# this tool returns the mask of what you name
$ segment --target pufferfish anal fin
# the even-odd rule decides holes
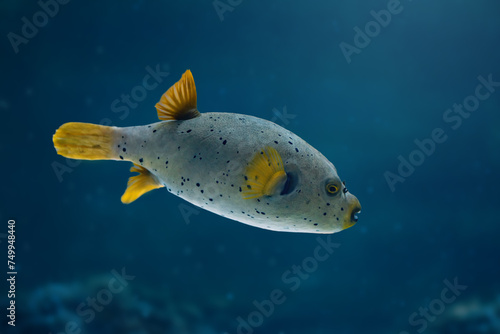
[[[284,169],[282,159],[277,150],[269,146],[268,146],[256,153],[248,165],[245,172],[245,180],[242,189],[242,195],[244,199],[258,198],[264,196],[272,196],[280,193],[287,180],[287,175]]]
[[[155,106],[160,120],[186,120],[200,116],[200,113],[197,109],[197,97],[195,83],[191,71],[187,70],[182,76],[180,80],[168,89],[162,96],[159,102]]]
[[[160,184],[154,176],[145,168],[141,166],[134,164],[129,171],[133,172],[137,172],[140,174],[129,178],[126,191],[121,197],[121,201],[126,204],[128,204],[134,201],[145,193],[155,189],[163,187],[165,185]]]

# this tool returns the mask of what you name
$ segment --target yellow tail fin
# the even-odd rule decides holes
[[[68,158],[87,160],[92,160],[115,159],[112,152],[115,128],[107,126],[85,123],[70,122],[62,125],[53,136],[53,142],[58,154]]]

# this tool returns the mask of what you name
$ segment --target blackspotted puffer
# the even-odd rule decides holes
[[[179,81],[170,88],[156,105],[159,122],[148,125],[121,128],[84,123],[65,123],[53,135],[53,142],[58,154],[72,159],[129,161],[134,163],[130,171],[140,173],[129,178],[127,189],[121,199],[123,203],[130,203],[148,191],[164,187],[170,192],[199,207],[233,220],[264,229],[288,232],[319,233],[334,233],[355,225],[361,207],[357,198],[349,192],[339,177],[333,164],[318,151],[298,136],[273,122],[246,115],[231,113],[200,113],[197,109],[196,89],[192,74],[188,69]]]

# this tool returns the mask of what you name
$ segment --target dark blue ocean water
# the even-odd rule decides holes
[[[0,213],[0,333],[191,333],[196,334],[251,333],[299,334],[350,333],[500,333],[500,222],[498,218],[500,175],[500,4],[493,0],[467,1],[253,1],[243,0],[125,1],[93,2],[53,0],[31,1],[7,0],[0,3],[1,61],[0,91],[2,179]],[[150,192],[129,206],[119,202],[129,176],[130,164],[108,161],[77,162],[56,155],[51,136],[62,123],[74,121],[130,126],[157,122],[155,102],[188,69],[192,70],[197,86],[199,111],[237,112],[272,120],[302,137],[329,158],[363,206],[359,221],[353,228],[328,236],[271,232],[241,224],[193,207],[162,189]],[[8,220],[15,220],[15,297],[9,298],[8,237]],[[145,89],[143,79],[150,71],[163,73]],[[8,324],[9,304],[15,300],[15,327]]]

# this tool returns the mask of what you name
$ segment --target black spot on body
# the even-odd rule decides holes
[[[121,149],[124,151],[122,152],[126,152],[126,148]]]
[[[139,161],[141,163],[143,163],[143,158],[140,158]]]
[[[223,143],[223,145],[226,145],[227,141],[228,140],[224,140]]]
[[[121,160],[123,160],[123,156],[119,155],[121,156],[119,156]]]

